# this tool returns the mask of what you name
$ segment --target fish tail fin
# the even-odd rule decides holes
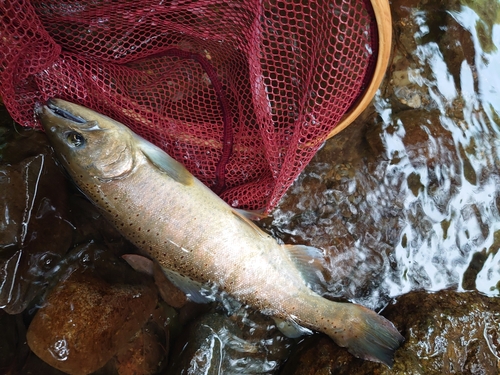
[[[371,310],[360,305],[352,304],[343,304],[346,309],[344,318],[342,323],[342,327],[332,327],[324,331],[340,346],[346,347],[348,351],[356,357],[382,363],[390,367],[393,365],[395,352],[400,346],[404,342],[404,338],[390,321]]]

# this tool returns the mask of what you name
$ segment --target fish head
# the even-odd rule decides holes
[[[136,158],[133,139],[133,133],[124,125],[106,116],[85,107],[59,99],[50,99],[46,104],[36,108],[36,114],[49,139],[59,159],[68,172],[76,179],[97,178],[101,180],[111,180],[125,176],[133,170]]]

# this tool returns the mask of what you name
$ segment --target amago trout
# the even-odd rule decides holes
[[[112,119],[81,106],[58,99],[53,99],[35,110],[59,159],[82,191],[93,201],[124,236],[159,262],[168,277],[196,301],[200,300],[199,289],[200,285],[210,285],[222,293],[227,293],[239,301],[276,318],[326,333],[338,344],[357,357],[392,365],[394,353],[404,339],[389,320],[360,305],[334,302],[323,298],[308,287],[314,282],[315,272],[310,261],[320,250],[311,247],[279,245],[273,238],[258,228],[244,213],[231,207],[187,171],[184,167],[161,150],[138,136],[125,126]]]

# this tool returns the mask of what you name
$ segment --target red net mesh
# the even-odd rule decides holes
[[[273,208],[342,117],[356,101],[370,81],[376,59],[377,43],[376,27],[370,2],[357,0],[307,1],[233,1],[93,0],[71,1],[57,0],[33,1],[12,0],[0,2],[0,95],[13,118],[22,125],[36,127],[33,111],[36,102],[58,97],[84,105],[120,121],[145,138],[161,147],[217,192],[231,205],[250,209]]]

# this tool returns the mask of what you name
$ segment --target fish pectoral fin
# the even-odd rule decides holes
[[[326,292],[326,284],[325,275],[331,274],[329,273],[323,252],[319,249],[311,246],[301,245],[282,245],[299,272],[300,272],[307,286],[319,294],[322,294]]]
[[[190,279],[189,277],[183,276],[174,271],[161,267],[167,278],[177,287],[185,293],[189,300],[193,302],[202,304],[212,302],[216,299],[213,291],[205,289],[202,284]]]
[[[293,320],[285,319],[287,320],[274,317],[273,319],[275,322],[276,326],[283,334],[289,338],[296,338],[300,337],[304,335],[309,335],[313,333],[312,331],[307,328],[301,326]]]
[[[167,154],[163,150],[140,137],[136,136],[140,149],[150,162],[157,168],[179,183],[186,185],[192,184],[194,178],[192,174],[180,163]]]

